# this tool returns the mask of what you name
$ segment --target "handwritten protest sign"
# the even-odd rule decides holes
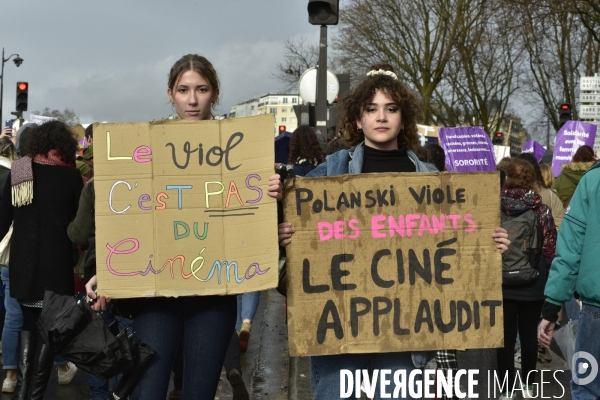
[[[295,229],[291,244],[287,247],[288,301],[288,324],[290,356],[444,349],[500,347],[503,343],[501,257],[491,236],[500,221],[499,177],[497,173],[396,173],[392,174],[366,174],[316,178],[300,178],[287,187],[284,201],[285,217]]]
[[[268,178],[273,174],[273,160],[272,115],[220,121],[157,121],[150,123],[98,124],[94,129],[97,267],[99,293],[115,298],[231,294],[276,287],[278,278],[277,263],[278,256],[276,202],[267,195]]]
[[[454,128],[439,128],[439,137],[440,143],[446,155],[446,166],[448,171],[459,172],[495,171],[496,165],[494,155],[494,147],[489,137],[482,127],[458,127]]]
[[[597,126],[593,124],[580,121],[568,121],[557,131],[552,164],[552,170],[555,177],[561,173],[561,166],[570,162],[578,148],[584,145],[587,145],[593,148],[597,130]]]

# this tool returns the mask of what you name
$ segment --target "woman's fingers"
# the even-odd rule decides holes
[[[268,193],[267,191],[268,196],[275,198],[278,200],[282,200],[282,186],[281,179],[279,174],[275,174],[269,178],[268,187]]]

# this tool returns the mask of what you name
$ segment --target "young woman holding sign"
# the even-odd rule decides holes
[[[184,362],[182,399],[214,400],[224,359],[235,325],[237,304],[235,295],[229,296],[195,296],[172,298],[156,298],[144,299],[143,304],[134,317],[134,329],[138,340],[147,344],[155,350],[155,354],[140,378],[131,396],[132,400],[164,400],[168,389],[170,375],[178,346],[182,345]],[[167,94],[179,118],[186,120],[208,120],[212,118],[211,111],[218,102],[220,87],[218,76],[212,64],[204,57],[194,54],[188,54],[179,59],[172,67],[169,74]],[[281,196],[281,186],[278,174],[269,178],[268,194],[273,197]],[[100,297],[95,308],[102,308],[109,299]],[[87,290],[88,296],[95,299],[96,296],[88,283]]]
[[[400,82],[389,66],[381,65],[375,67],[361,83],[342,100],[340,110],[340,124],[346,143],[356,147],[327,156],[326,161],[315,168],[306,176],[326,176],[347,174],[399,172],[424,172],[437,171],[434,167],[420,161],[412,150],[417,147],[417,120],[421,112],[421,107],[418,98],[404,83]],[[347,369],[352,371],[365,369],[371,371],[376,369],[405,370],[408,377],[412,370],[423,367],[427,361],[427,352],[398,352],[396,353],[345,354],[311,357],[311,380],[316,400],[331,400],[340,396],[340,370]],[[279,225],[279,235],[280,245],[285,246],[290,243],[294,230],[290,223],[285,222]],[[506,232],[498,227],[493,235],[497,248],[504,252],[508,244]],[[378,389],[374,398],[380,398]]]

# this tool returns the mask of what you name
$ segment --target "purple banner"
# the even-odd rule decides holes
[[[440,144],[444,150],[446,155],[446,166],[448,171],[461,172],[496,171],[496,166],[493,145],[488,135],[482,127],[458,127],[454,128],[439,128],[439,134]]]
[[[583,145],[587,145],[593,148],[597,130],[597,126],[593,124],[579,121],[567,121],[557,133],[556,138],[553,156],[552,167],[553,173],[556,178],[561,172],[561,166],[570,162],[577,149]]]
[[[522,153],[532,153],[536,158],[539,163],[546,151],[546,148],[536,141],[534,140],[530,140],[532,141],[527,141],[523,146]]]

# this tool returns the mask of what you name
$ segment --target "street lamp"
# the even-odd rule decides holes
[[[4,67],[4,63],[8,61],[14,56],[16,56],[13,61],[18,68],[23,62],[23,59],[18,55],[20,54],[13,54],[9,56],[6,58],[4,58],[4,47],[2,50],[2,63],[0,77],[0,122],[3,121],[2,115],[3,107],[3,89]]]

